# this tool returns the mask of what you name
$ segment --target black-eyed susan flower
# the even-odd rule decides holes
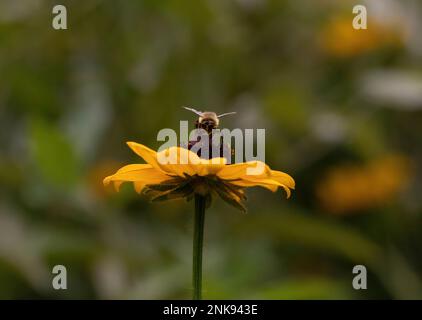
[[[193,250],[193,299],[202,299],[202,255],[205,209],[210,203],[213,195],[218,195],[225,201],[239,209],[245,211],[243,203],[245,199],[245,187],[261,186],[275,192],[280,187],[284,189],[288,198],[295,185],[294,179],[284,172],[272,170],[263,162],[255,161],[232,164],[227,164],[227,158],[203,159],[193,152],[185,148],[179,147],[172,147],[157,153],[145,146],[134,142],[128,142],[129,147],[137,154],[145,160],[146,164],[131,164],[123,167],[114,174],[105,178],[104,185],[113,183],[117,191],[123,182],[132,182],[136,191],[147,195],[154,201],[177,199],[190,199],[195,198],[195,212]],[[249,169],[263,168],[259,174],[251,174]]]
[[[131,164],[123,167],[114,174],[105,178],[103,183],[107,185],[113,183],[117,191],[123,182],[132,182],[136,191],[145,194],[150,197],[152,201],[158,201],[184,198],[190,200],[196,193],[211,200],[212,195],[217,195],[240,210],[246,211],[242,202],[245,198],[244,188],[249,187],[260,186],[275,192],[279,187],[283,188],[289,198],[291,193],[290,189],[294,189],[295,183],[292,177],[285,173],[270,169],[268,165],[258,161],[253,161],[242,163],[228,164],[225,158],[202,159],[196,154],[182,147],[172,147],[158,153],[143,145],[133,142],[128,142],[129,147],[138,155],[144,159],[147,164]],[[248,174],[248,169],[263,167],[262,173],[257,175]]]

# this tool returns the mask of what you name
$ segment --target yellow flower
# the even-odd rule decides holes
[[[354,57],[359,55],[368,53],[376,49],[386,46],[399,46],[401,43],[401,33],[391,26],[383,25],[373,21],[368,29],[355,30],[352,25],[350,17],[345,17],[343,18],[338,18],[327,23],[322,31],[320,38],[320,42],[325,52],[331,56],[342,58]]]
[[[135,190],[139,193],[143,192],[154,201],[185,198],[189,200],[196,194],[206,196],[207,200],[211,200],[211,195],[217,194],[225,201],[241,210],[246,211],[241,201],[246,199],[244,191],[246,187],[260,186],[275,192],[279,187],[283,188],[289,198],[291,193],[290,189],[294,189],[295,183],[292,177],[283,172],[272,170],[263,162],[255,161],[233,164],[226,164],[226,158],[202,159],[196,154],[184,148],[178,147],[172,147],[157,153],[145,146],[134,142],[127,142],[128,146],[138,155],[145,160],[147,164],[131,164],[123,167],[114,174],[105,178],[103,182],[107,185],[113,183],[117,191],[123,182],[133,182]],[[248,174],[248,169],[256,168],[261,165],[264,169],[260,175],[254,175]],[[168,160],[166,164],[164,159]]]
[[[398,155],[389,155],[373,161],[365,165],[344,165],[333,168],[328,171],[316,186],[316,195],[321,205],[327,212],[335,214],[346,214],[361,211],[385,204],[406,187],[409,181],[411,169],[408,158]]]

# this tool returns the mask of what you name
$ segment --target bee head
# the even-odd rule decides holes
[[[196,122],[196,127],[204,129],[209,133],[214,129],[218,127],[219,123],[219,118],[223,116],[231,114],[235,114],[235,112],[226,113],[219,115],[218,115],[214,112],[205,111],[205,112],[198,111],[192,108],[184,107],[186,109],[193,112],[199,116],[198,120]]]
[[[199,124],[209,126],[214,128],[218,127],[219,123],[219,120],[217,114],[214,112],[201,112],[203,113],[199,116],[198,121]]]

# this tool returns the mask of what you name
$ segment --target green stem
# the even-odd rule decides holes
[[[202,260],[203,238],[204,231],[205,211],[205,197],[195,193],[195,210],[194,225],[193,248],[193,300],[202,300]]]

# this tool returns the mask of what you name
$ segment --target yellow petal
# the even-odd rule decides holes
[[[257,161],[251,161],[249,162],[227,165],[221,170],[216,175],[222,179],[229,180],[242,178],[246,176],[255,177],[267,177],[270,175],[270,171],[269,167],[265,163]],[[264,167],[264,172],[259,175],[248,174],[248,168],[255,168],[259,165]]]
[[[147,184],[139,181],[135,181],[134,184],[134,188],[137,193],[141,193],[141,192]]]
[[[289,196],[291,190],[284,185],[274,180],[270,179],[252,179],[248,180],[244,179],[238,179],[240,180],[236,180],[230,181],[230,183],[237,186],[246,187],[251,187],[258,186],[266,188],[274,192],[277,191],[278,187],[281,187],[285,189]]]
[[[294,189],[295,183],[292,177],[287,174],[280,171],[271,170],[265,163],[257,161],[251,161],[253,162],[240,163],[226,166],[216,174],[221,179],[228,180],[233,184],[238,186],[247,187],[260,186],[268,189],[274,192],[281,186],[286,192],[289,198],[291,194],[290,188]],[[257,175],[248,174],[248,168],[257,168],[258,165],[264,167],[264,170],[261,174]]]
[[[121,173],[125,173],[133,171],[146,169],[148,168],[152,168],[152,166],[148,164],[129,164],[131,165],[127,165],[121,168],[113,175],[107,177],[103,180],[103,184],[106,186],[111,182],[113,177],[117,174]]]
[[[171,147],[157,153],[157,157],[158,165],[165,171],[171,174],[180,176],[181,177],[185,177],[185,174],[192,176],[196,174],[196,170],[193,163],[199,163],[200,161],[199,157],[194,153],[185,148],[177,147]]]
[[[127,142],[128,146],[154,168],[164,173],[171,175],[176,175],[181,177],[197,175],[202,176],[213,175],[223,169],[226,163],[226,158],[216,158],[208,160],[200,158],[197,154],[185,148],[179,147],[171,147],[157,153],[153,150],[143,145],[133,142]]]
[[[227,160],[224,158],[213,158],[209,160],[205,159],[200,159],[200,164],[196,166],[195,165],[196,173],[200,176],[215,175],[224,168],[226,167]]]
[[[246,163],[238,163],[234,164],[231,164],[226,166],[216,174],[218,177],[225,180],[229,180],[238,179],[246,174],[246,169],[249,165]]]
[[[293,178],[289,175],[286,173],[279,171],[271,170],[271,178],[283,184],[292,189],[295,189],[295,182]]]
[[[195,153],[187,149],[179,147],[171,147],[158,153],[157,154],[158,164],[164,171],[184,178],[186,174],[191,176],[196,175],[203,176],[210,175],[214,175],[224,167],[226,163],[226,159],[224,158],[202,159]]]
[[[140,144],[133,142],[127,142],[127,145],[138,155],[142,158],[149,164],[156,169],[165,173],[167,172],[163,169],[163,168],[158,162],[157,157],[157,153],[153,150],[141,144]]]
[[[113,181],[114,188],[116,192],[119,192],[120,190],[120,186],[125,182],[123,181]]]
[[[145,185],[150,184],[157,184],[169,179],[169,176],[154,168],[148,164],[133,164],[120,168],[115,174],[105,178],[103,182],[107,185],[113,181],[115,187],[117,191],[123,182],[134,182],[134,185],[137,192],[141,191]]]

